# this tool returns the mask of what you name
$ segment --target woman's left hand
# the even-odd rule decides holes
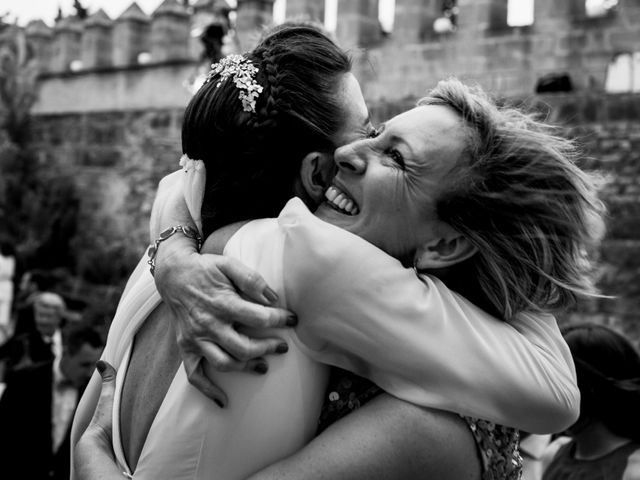
[[[91,422],[75,446],[74,455],[75,480],[121,480],[123,476],[116,464],[112,446],[112,411],[115,386],[116,370],[109,364],[101,360],[97,364],[97,368],[102,378],[102,388],[100,397]]]

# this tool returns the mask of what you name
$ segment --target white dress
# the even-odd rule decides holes
[[[449,410],[532,431],[559,431],[575,421],[579,400],[572,359],[552,316],[522,316],[510,325],[494,319],[448,289],[436,279],[424,276],[417,280],[415,273],[362,239],[315,218],[297,198],[289,202],[278,219],[255,220],[242,227],[229,241],[224,252],[260,272],[280,297],[282,305],[298,313],[299,325],[286,336],[291,349],[285,356],[270,359],[269,373],[262,377],[239,373],[216,374],[214,380],[229,396],[229,407],[222,410],[189,385],[183,368],[178,369],[149,432],[133,478],[212,479],[227,480],[240,479],[300,449],[313,436],[326,383],[326,368],[315,361],[339,366],[371,379],[387,392],[412,403]],[[144,261],[140,262],[129,282],[113,322],[103,357],[118,369],[114,417],[114,449],[119,466],[128,472],[120,439],[119,402],[133,336],[160,299]],[[79,405],[77,417],[91,417],[91,400]],[[96,398],[99,382],[92,381],[84,395]]]

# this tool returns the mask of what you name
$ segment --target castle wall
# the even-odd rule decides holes
[[[391,101],[420,95],[441,78],[452,75],[478,83],[485,88],[505,96],[533,94],[537,80],[548,74],[568,73],[576,90],[604,89],[607,67],[616,53],[640,51],[640,5],[636,2],[621,2],[617,10],[602,18],[587,18],[582,0],[536,0],[536,17],[532,26],[508,27],[506,23],[507,0],[459,0],[458,29],[454,32],[438,34],[433,29],[433,21],[442,14],[440,1],[396,0],[395,26],[390,34],[382,35],[377,18],[377,0],[342,1],[338,5],[338,22],[336,34],[341,44],[353,53],[365,96],[372,101]],[[42,93],[35,112],[52,112],[60,105],[59,98],[75,97],[80,86],[86,94],[75,102],[77,111],[91,110],[104,82],[112,91],[118,85],[133,85],[135,93],[122,101],[136,104],[132,108],[155,108],[158,99],[150,94],[138,96],[137,85],[143,91],[153,92],[155,84],[185,73],[161,66],[166,62],[191,62],[195,69],[197,56],[189,46],[188,21],[184,9],[172,0],[168,0],[149,18],[140,11],[128,12],[112,22],[103,14],[97,19],[89,19],[86,26],[65,20],[48,33],[42,29],[32,32],[33,39],[43,46],[42,38],[51,38],[53,54],[43,65]],[[257,41],[261,27],[269,22],[273,0],[241,0],[238,5],[237,19],[238,31],[236,49],[245,50]],[[317,20],[323,13],[315,0],[292,0],[289,11],[294,14],[306,13]],[[172,107],[180,107],[185,97],[167,91]],[[146,52],[149,56],[148,63],[140,63],[137,56]],[[112,55],[106,55],[103,48],[113,48]],[[72,70],[73,59],[83,61]],[[96,66],[101,68],[93,74],[89,74]],[[177,80],[167,87],[181,85]]]
[[[51,74],[44,77],[40,84],[39,99],[32,111],[36,115],[78,112],[94,112],[176,108],[184,108],[192,94],[185,85],[186,80],[195,74],[197,65],[192,62],[178,61],[142,67],[82,71],[77,73]]]
[[[537,80],[545,75],[555,73],[568,73],[575,89],[604,89],[607,66],[616,53],[640,51],[640,5],[636,2],[621,2],[618,10],[603,18],[587,18],[583,2],[572,0],[558,2],[554,0],[535,0],[536,16],[533,25],[522,27],[508,27],[506,23],[506,0],[459,0],[458,30],[452,33],[436,34],[431,27],[433,20],[439,14],[439,2],[418,2],[414,0],[397,0],[394,31],[373,48],[368,49],[359,65],[360,76],[367,79],[364,85],[365,97],[374,100],[390,100],[419,95],[443,77],[454,75],[469,81],[477,82],[485,88],[505,96],[528,95],[534,93]]]
[[[536,19],[532,26],[512,28],[506,26],[506,0],[459,0],[458,31],[442,34],[435,33],[432,24],[442,14],[439,0],[397,0],[394,31],[384,36],[377,28],[375,2],[340,0],[337,35],[343,46],[352,50],[356,59],[356,72],[375,120],[381,121],[407,108],[436,81],[451,74],[476,82],[501,97],[520,99],[549,112],[549,118],[564,125],[568,135],[579,135],[590,158],[584,166],[603,170],[609,176],[603,195],[609,209],[609,232],[600,251],[602,265],[600,283],[603,293],[616,298],[584,302],[568,318],[592,319],[621,326],[640,340],[640,322],[636,321],[640,306],[640,94],[608,94],[603,92],[608,64],[617,53],[640,51],[640,3],[621,2],[616,12],[602,18],[587,18],[581,0],[536,0]],[[83,201],[81,214],[89,237],[109,226],[115,236],[130,236],[140,252],[146,241],[146,224],[154,189],[161,175],[175,168],[180,154],[180,127],[182,111],[190,95],[183,83],[198,67],[192,48],[184,58],[151,58],[149,63],[139,63],[139,54],[153,51],[153,37],[133,27],[146,24],[151,32],[156,17],[144,18],[135,10],[125,19],[115,19],[119,35],[101,45],[112,45],[113,55],[102,56],[96,67],[70,71],[71,56],[79,54],[75,45],[83,45],[82,31],[64,26],[53,32],[33,29],[42,46],[53,52],[42,80],[39,100],[34,109],[35,142],[41,159],[66,169],[77,178]],[[241,42],[255,41],[261,24],[267,19],[270,0],[239,0],[238,25],[243,25]],[[574,92],[542,96],[533,94],[537,80],[548,73],[569,73]],[[184,16],[165,14],[164,33],[184,39]],[[292,0],[291,10],[321,16],[316,0]],[[123,41],[124,37],[136,39],[134,43]],[[95,45],[96,37],[84,45]]]

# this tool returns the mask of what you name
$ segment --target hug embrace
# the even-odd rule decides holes
[[[270,31],[250,53],[221,60],[186,108],[182,131],[183,169],[162,180],[151,221],[152,238],[169,226],[152,250],[153,277],[144,257],[131,275],[112,324],[100,367],[86,390],[74,420],[73,478],[202,479],[519,478],[518,430],[539,433],[562,431],[577,420],[580,400],[572,358],[552,314],[572,305],[579,295],[594,295],[587,252],[601,237],[603,206],[597,197],[595,179],[574,164],[578,153],[572,141],[557,136],[553,128],[516,109],[497,106],[486,94],[453,78],[439,83],[413,108],[374,128],[348,56],[330,38],[313,26],[289,23]]]

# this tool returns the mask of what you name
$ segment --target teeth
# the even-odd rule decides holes
[[[347,197],[344,193],[334,186],[330,186],[325,193],[325,198],[332,204],[336,207],[351,215],[359,214],[359,208],[355,205],[353,201]]]
[[[336,197],[338,194],[338,193],[334,186],[330,186],[327,191],[326,190],[325,196],[328,200],[333,201]]]

